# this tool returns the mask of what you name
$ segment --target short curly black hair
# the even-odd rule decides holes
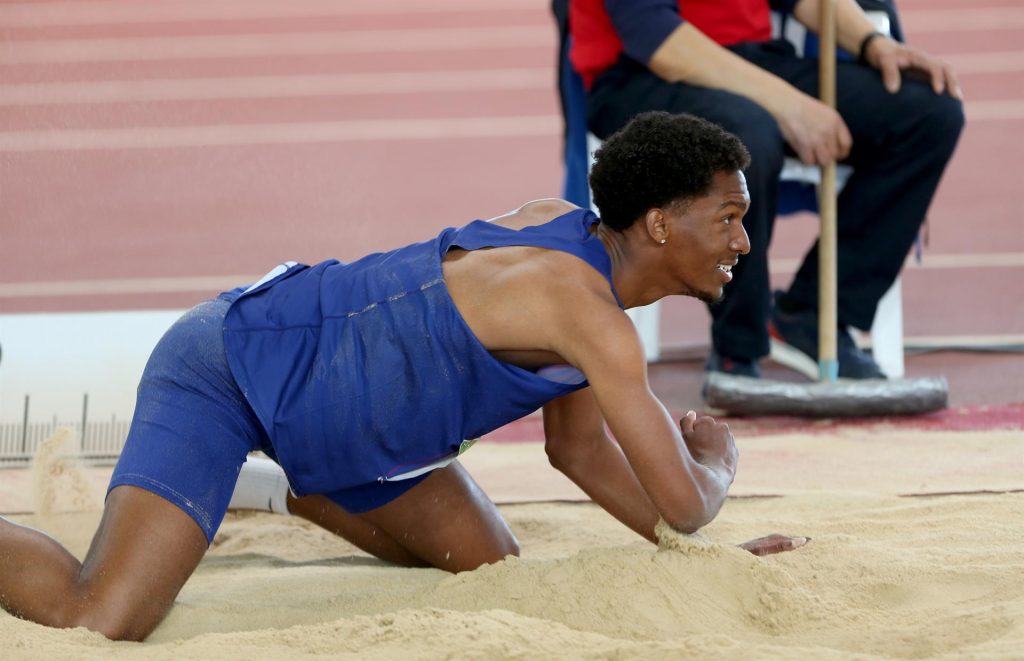
[[[649,210],[701,196],[710,191],[715,173],[743,170],[750,164],[750,153],[738,138],[715,124],[692,115],[653,111],[637,115],[623,128],[607,139],[595,155],[595,161],[589,179],[595,203],[600,212],[603,223],[615,230],[624,231]]]

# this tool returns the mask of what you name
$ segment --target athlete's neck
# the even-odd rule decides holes
[[[598,223],[591,230],[602,242],[611,262],[612,281],[619,299],[626,309],[650,304],[672,293],[670,289],[659,285],[660,280],[659,257],[656,252],[660,246],[656,246],[645,232],[641,232],[637,224],[624,231],[618,231],[607,226],[603,223]]]

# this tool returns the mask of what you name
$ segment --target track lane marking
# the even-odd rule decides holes
[[[0,85],[0,106],[48,105],[106,103],[127,103],[194,100],[359,95],[374,95],[506,90],[555,89],[555,70],[549,67],[464,70],[414,71],[233,77],[86,81]]]
[[[67,296],[139,294],[191,292],[223,291],[259,280],[260,274],[243,275],[95,279],[77,280],[12,282],[0,283],[0,298],[52,297]],[[927,255],[921,265],[909,259],[905,267],[910,270],[936,270],[974,268],[1015,268],[1024,267],[1024,252],[945,254]],[[772,263],[772,274],[791,273],[799,267],[799,259],[774,259]]]
[[[908,256],[904,263],[904,271],[961,269],[968,268],[1013,268],[1024,267],[1024,252],[1001,252],[997,253],[932,254],[926,252],[920,264],[913,256]],[[802,258],[777,258],[770,260],[770,271],[772,275],[785,275],[795,273],[802,262]]]
[[[270,57],[351,53],[393,53],[534,48],[543,47],[555,52],[556,36],[554,28],[538,25],[514,25],[497,27],[328,31],[322,32],[262,33],[78,39],[11,40],[0,42],[0,63],[15,64],[180,60],[223,58]]]
[[[279,0],[178,0],[158,3],[126,2],[122,0],[94,0],[90,2],[0,3],[0,22],[8,27],[80,26],[236,20],[241,15],[248,19],[299,18],[326,16],[389,16],[393,14],[431,14],[461,12],[486,13],[500,11],[538,9],[537,0],[430,0],[390,0],[386,2],[339,2],[335,0],[306,0],[284,3]]]
[[[1024,28],[1024,8],[1016,7],[973,8],[935,9],[907,9],[899,12],[901,22],[911,34],[930,32],[953,32],[1001,30],[1015,30]]]
[[[1024,51],[1017,50],[1013,51],[1001,51],[942,54],[938,56],[951,65],[959,76],[977,74],[1003,73],[1024,71]]]
[[[393,119],[383,120],[346,120],[323,122],[268,123],[57,130],[0,131],[0,152],[29,152],[140,149],[329,142],[425,140],[442,140],[466,138],[508,138],[529,136],[554,137],[562,133],[562,116],[549,115]],[[1024,120],[1024,99],[970,102],[965,106],[968,122]]]
[[[534,67],[390,72],[211,77],[160,79],[133,79],[0,85],[0,106],[83,104],[253,98],[282,98],[316,96],[378,95],[460,91],[552,89],[555,85],[555,71],[549,67]],[[952,65],[959,75],[994,73],[1010,73],[1024,71],[1024,50],[994,52],[947,54],[943,59]]]
[[[457,117],[430,119],[348,120],[329,122],[273,123],[161,127],[139,127],[108,129],[81,129],[57,131],[22,131],[0,132],[0,152],[20,152],[147,149],[192,147],[370,141],[441,140],[472,138],[555,137],[562,133],[562,118],[556,115]]]

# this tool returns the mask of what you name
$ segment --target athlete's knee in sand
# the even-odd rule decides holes
[[[64,628],[83,626],[116,640],[144,640],[163,619],[184,583],[194,570],[207,548],[205,536],[193,520],[164,498],[138,488],[126,486],[114,489],[108,497],[101,522],[84,560],[80,562],[54,540],[41,532],[0,520],[0,604],[12,614],[49,626]]]
[[[297,498],[288,495],[288,513],[299,516],[345,539],[362,550],[384,560],[405,566],[431,566],[454,572],[469,570],[520,554],[519,542],[494,505],[459,462],[455,461],[445,467],[433,471],[427,479],[393,501],[371,511],[359,514],[350,513],[328,498],[318,495]],[[266,488],[267,482],[248,481],[244,465],[233,502],[264,502],[273,497]],[[249,490],[249,496],[243,497],[238,492],[243,488]],[[264,463],[258,470],[267,471],[269,467]]]

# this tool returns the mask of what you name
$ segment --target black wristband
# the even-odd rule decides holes
[[[875,37],[883,37],[888,36],[883,33],[878,31],[872,31],[863,38],[860,44],[857,60],[859,64],[870,66],[870,64],[867,59],[867,48]]]

